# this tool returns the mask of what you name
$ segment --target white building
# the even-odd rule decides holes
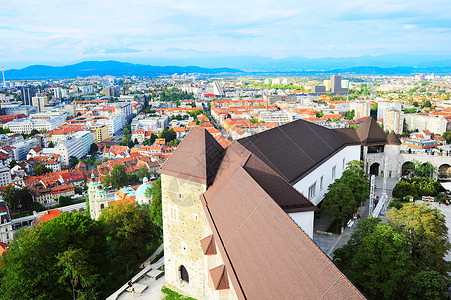
[[[9,168],[1,164],[0,165],[0,186],[5,186],[11,183],[12,183],[11,175],[10,170]]]
[[[393,131],[397,134],[402,134],[403,132],[404,113],[402,111],[396,110],[392,109],[386,109],[384,113],[385,116],[383,120],[384,130]]]
[[[371,106],[372,105],[368,102],[360,101],[357,101],[350,103],[350,109],[355,111],[354,119],[357,119],[365,117],[370,116]]]
[[[3,106],[2,104],[2,109],[5,115],[14,115],[23,114],[27,116],[28,116],[34,112],[37,112],[37,109],[35,107],[27,105],[11,105]]]
[[[280,124],[278,125],[288,123],[301,118],[300,114],[288,111],[280,111],[276,110],[278,111],[261,111],[259,117],[260,115],[260,120],[266,122],[264,123],[269,123],[274,122]]]
[[[44,119],[28,119],[30,118],[17,119],[9,122],[4,125],[5,128],[9,128],[11,132],[20,133],[24,133],[28,134],[34,129],[39,131],[44,130],[50,131],[59,127],[65,123],[65,118],[59,117],[54,118]]]
[[[49,103],[48,102],[47,96],[41,96],[37,95],[33,97],[32,98],[32,106],[36,107],[38,110],[38,112],[40,112],[44,111],[44,106]]]
[[[75,132],[73,135],[74,137],[82,140],[83,148],[83,156],[89,153],[91,148],[92,140],[92,134],[88,131],[78,131],[80,132]]]
[[[59,144],[55,149],[55,153],[60,155],[61,163],[65,166],[69,166],[69,159],[72,155],[79,159],[85,155],[83,141],[81,138],[75,138],[75,137],[69,139],[63,143]]]
[[[34,138],[33,138],[22,141],[24,142],[15,143],[11,146],[14,147],[14,160],[19,161],[25,160],[27,156],[27,155],[31,149],[37,146],[37,140]]]
[[[377,120],[384,119],[385,117],[385,110],[391,108],[395,110],[402,110],[402,104],[398,102],[393,102],[381,101],[377,103],[378,107],[377,112]]]
[[[417,114],[405,114],[405,118],[407,125],[408,131],[417,131],[428,130],[432,133],[437,134],[442,134],[446,131],[447,123],[446,119],[442,116],[423,115]]]
[[[107,125],[109,125],[109,132],[110,136],[113,136],[123,128],[125,114],[113,114],[108,117],[108,119],[103,119],[99,120],[96,124]]]

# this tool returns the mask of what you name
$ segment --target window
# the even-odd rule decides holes
[[[321,176],[320,181],[320,190],[324,189],[323,188],[323,182],[324,176]]]
[[[345,158],[343,158],[342,169],[345,170]]]
[[[316,181],[314,184],[309,187],[308,194],[308,199],[310,200],[314,198],[316,194]]]
[[[181,265],[179,269],[180,273],[180,277],[182,281],[189,283],[189,276],[186,268],[182,265]]]
[[[103,204],[101,204],[100,207],[101,210],[105,208],[105,205]]]
[[[336,175],[336,167],[335,165],[332,169],[332,180],[335,179]]]
[[[170,207],[169,209],[169,213],[170,215],[169,216],[170,220],[174,221],[178,221],[177,220],[178,209],[175,207]]]

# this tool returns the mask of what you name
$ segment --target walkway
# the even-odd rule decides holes
[[[159,300],[163,298],[161,290],[164,284],[164,271],[158,269],[164,268],[164,257],[162,257],[155,262],[151,263],[159,254],[161,254],[164,248],[162,244],[142,265],[143,269],[131,279],[135,290],[136,291],[134,295],[128,291],[128,287],[127,283],[109,297],[106,300],[114,300],[119,299],[123,300],[134,299]]]

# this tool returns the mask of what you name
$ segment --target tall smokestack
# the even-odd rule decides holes
[[[6,84],[4,71],[4,67],[2,66],[3,80],[3,87],[6,88]]]

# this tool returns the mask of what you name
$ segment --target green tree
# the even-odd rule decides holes
[[[97,144],[96,143],[92,143],[90,147],[90,152],[93,153],[97,152],[99,149]]]
[[[150,172],[146,165],[142,165],[139,170],[138,169],[137,175],[139,179],[140,180],[141,180],[145,177],[150,178]]]
[[[113,261],[117,261],[126,265],[126,271],[128,272],[133,264],[137,264],[143,259],[147,258],[149,254],[146,250],[148,245],[153,243],[160,244],[159,236],[157,227],[153,224],[149,216],[149,208],[139,208],[134,202],[129,204],[121,204],[113,203],[107,208],[103,210],[99,218],[99,222],[103,223],[106,229],[107,239],[110,248],[115,250]]]
[[[128,179],[125,165],[119,164],[115,164],[112,169],[110,173],[110,178],[111,186],[116,189],[118,189],[128,184]]]
[[[451,245],[448,240],[448,230],[445,217],[440,210],[433,208],[429,205],[425,204],[407,203],[400,209],[393,209],[388,212],[388,223],[393,227],[395,231],[403,234],[410,247],[411,259],[415,264],[417,270],[433,270],[438,272],[442,275],[446,275],[450,271],[448,262],[444,259],[446,253],[451,249]]]
[[[94,268],[87,259],[89,253],[85,250],[81,249],[74,249],[70,248],[66,251],[58,254],[56,257],[58,261],[56,265],[64,270],[58,281],[61,285],[68,287],[72,293],[73,299],[77,299],[77,296],[85,295],[94,296],[88,288],[95,286]],[[84,293],[81,290],[86,289]]]
[[[173,140],[176,139],[177,136],[173,129],[168,129],[170,130],[163,130],[160,134],[160,138],[165,138],[165,142],[168,143]]]
[[[410,259],[408,244],[402,234],[398,233],[388,225],[379,223],[375,227],[373,232],[363,237],[362,242],[356,253],[353,257],[348,269],[341,270],[349,277],[351,281],[359,287],[369,299],[393,299],[400,294],[404,294],[405,282],[405,278],[409,273],[412,263]]]
[[[413,162],[414,166],[414,172],[415,176],[420,177],[426,177],[430,178],[435,171],[436,169],[430,162],[422,163],[418,161],[414,160]]]
[[[345,222],[352,217],[357,210],[359,205],[353,193],[351,188],[342,182],[337,181],[329,185],[329,189],[324,198],[322,202],[321,208],[321,212],[326,214],[330,216],[333,220],[337,221],[337,225],[343,226]]]
[[[71,168],[73,168],[78,164],[79,160],[78,158],[74,156],[70,156],[69,159],[69,164]]]
[[[366,174],[363,168],[363,162],[354,160],[347,163],[347,168],[343,171],[342,175],[338,181],[343,183],[348,186],[351,190],[358,204],[360,205],[369,198],[370,190],[370,185]]]
[[[18,164],[17,163],[15,160],[12,160],[9,165],[10,170],[11,169]]]
[[[373,233],[377,225],[381,222],[381,218],[374,218],[371,217],[360,220],[357,224],[357,229],[352,235],[348,242],[342,247],[335,250],[333,260],[337,267],[342,270],[350,270],[352,267],[353,258],[357,253],[360,247],[362,246],[363,238]]]
[[[47,173],[51,173],[53,170],[49,168],[42,164],[35,166],[33,170],[36,176],[39,176]]]
[[[72,198],[69,196],[60,196],[58,199],[58,201],[60,205],[60,207],[63,207],[71,204],[72,202]]]
[[[2,268],[0,268],[0,292],[2,299],[66,299],[73,298],[72,292],[68,289],[68,285],[60,283],[67,273],[67,259],[63,253],[69,249],[79,249],[83,251],[85,262],[90,262],[90,275],[96,278],[94,289],[103,293],[101,298],[106,298],[112,291],[105,288],[105,281],[110,275],[105,253],[107,253],[106,240],[103,226],[80,213],[63,213],[58,217],[41,224],[37,227],[24,229],[17,232],[8,250],[8,254],[1,257]],[[78,292],[86,291],[83,286],[79,286]]]
[[[161,181],[161,177],[156,180],[155,180],[153,184],[152,189],[148,189],[146,192],[146,197],[151,197],[152,199],[150,206],[150,212],[151,220],[152,218],[154,224],[160,228],[160,229],[162,233],[163,228],[162,205],[162,200]]]
[[[3,199],[7,204],[9,208],[13,211],[15,211],[19,209],[23,209],[27,210],[33,208],[33,199],[27,187],[24,187],[20,189],[16,188],[11,184],[6,186],[1,193]]]
[[[353,120],[355,115],[355,111],[353,110],[349,111],[347,111],[346,114],[346,119],[349,120]]]
[[[449,295],[448,291],[447,282],[445,278],[437,272],[433,271],[421,271],[413,276],[412,280],[409,284],[409,289],[408,300],[418,300],[441,299],[445,300],[449,299]]]
[[[54,148],[54,144],[51,140],[48,145],[48,148]]]
[[[392,192],[392,196],[399,198],[403,198],[410,195],[411,196],[415,196],[419,193],[418,192],[414,185],[412,184],[408,181],[404,179],[401,179],[395,186]]]
[[[324,115],[325,114],[321,111],[317,112],[316,113],[316,117],[319,118],[323,117]]]
[[[105,189],[110,187],[111,185],[111,179],[110,174],[106,174],[102,179],[102,184]]]

